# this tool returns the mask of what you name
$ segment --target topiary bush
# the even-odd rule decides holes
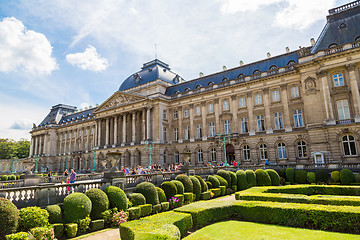
[[[6,175],[2,175],[1,177],[1,181],[8,181],[8,176]]]
[[[4,239],[9,240],[26,240],[30,239],[28,237],[29,234],[26,232],[17,232],[19,233],[15,233],[4,236],[3,240]]]
[[[271,179],[269,175],[265,170],[261,169],[257,169],[255,172],[256,178],[257,186],[271,186]]]
[[[62,213],[61,209],[59,205],[48,205],[46,208],[47,211],[49,215],[49,223],[53,224],[56,223],[61,223],[63,222],[62,217]]]
[[[9,180],[13,181],[16,180],[16,176],[14,175],[9,175],[8,177],[8,181]]]
[[[168,211],[169,209],[169,202],[165,202],[161,203],[162,212],[163,211]]]
[[[71,238],[75,237],[77,233],[78,229],[78,225],[75,223],[68,223],[70,224],[66,224],[65,227],[65,231],[67,236]]]
[[[237,180],[237,190],[243,190],[247,189],[248,186],[246,173],[245,172],[244,170],[239,170],[236,172]]]
[[[140,205],[136,207],[132,207],[128,209],[129,215],[129,220],[132,220],[137,219],[141,217],[141,210],[139,206],[140,206]]]
[[[269,174],[271,181],[272,186],[279,186],[280,184],[280,177],[276,171],[272,169],[266,169],[266,172]]]
[[[216,174],[220,176],[226,180],[228,184],[228,186],[231,186],[231,177],[228,171],[221,169],[219,170],[218,170]]]
[[[340,172],[338,171],[335,171],[331,172],[331,178],[333,182],[339,183],[340,181]]]
[[[138,184],[135,189],[134,192],[143,194],[146,200],[146,203],[149,204],[155,205],[159,204],[159,200],[158,193],[156,189],[155,185],[149,182],[143,182],[139,184]]]
[[[151,214],[152,212],[152,204],[143,204],[145,205],[141,205],[137,206],[140,208],[141,217],[147,216]]]
[[[30,232],[34,238],[34,239],[39,240],[53,239],[55,238],[54,229],[47,226],[45,227],[37,227],[30,229]]]
[[[322,183],[327,183],[327,182],[329,178],[329,172],[323,169],[318,169],[320,170],[315,171],[315,175],[316,175],[317,182]]]
[[[0,238],[1,240],[5,239],[5,235],[11,234],[15,232],[18,226],[19,217],[20,217],[19,211],[15,205],[9,200],[4,198],[0,198],[0,222],[1,220],[0,229]]]
[[[340,180],[341,184],[346,185],[347,185],[351,184],[354,180],[354,175],[352,171],[348,169],[342,169],[340,172]]]
[[[146,200],[144,196],[140,193],[133,193],[129,195],[129,199],[133,206],[134,207],[140,205],[146,204]]]
[[[210,181],[206,181],[206,182],[208,189],[212,189],[213,187],[212,183]]]
[[[209,191],[201,193],[201,200],[210,200],[211,196],[211,193],[212,192]]]
[[[281,169],[277,170],[278,175],[283,178],[286,179],[285,169]]]
[[[196,196],[196,198],[194,199],[199,200],[201,196],[201,185],[199,179],[194,176],[190,176],[190,180],[192,181],[193,187],[193,192]]]
[[[228,171],[230,175],[231,179],[231,189],[232,187],[232,186],[237,185],[237,178],[236,173],[232,172],[233,171]],[[234,190],[233,188],[232,190]]]
[[[216,174],[217,175],[213,175],[219,180],[220,184],[220,186],[225,186],[227,189],[228,185],[228,182],[222,177]]]
[[[205,192],[208,191],[208,187],[204,180],[199,176],[198,175],[194,175],[199,181],[201,185],[201,192]]]
[[[312,183],[316,183],[317,182],[316,179],[316,174],[313,172],[307,172],[307,183],[312,184]]]
[[[182,184],[183,183],[177,180],[172,180],[171,182],[175,184],[177,190],[177,194],[183,194],[184,192],[184,185]]]
[[[295,175],[294,179],[296,183],[301,184],[306,184],[307,172],[304,170],[295,170]]]
[[[177,188],[175,184],[173,184],[175,183],[170,181],[166,181],[161,184],[161,188],[163,189],[166,196],[166,198],[167,200],[176,195],[177,193]]]
[[[184,204],[189,204],[189,203],[193,202],[193,193],[184,193]]]
[[[108,197],[110,205],[110,208],[112,208],[116,207],[119,211],[121,210],[126,211],[128,207],[128,204],[125,192],[121,189],[118,187],[113,186],[109,186],[105,188],[105,192]]]
[[[213,175],[209,175],[207,179],[210,183],[211,181],[212,187],[213,188],[219,188],[220,184],[220,182],[217,177],[216,177]]]
[[[176,177],[176,181],[177,180],[183,183],[184,187],[184,192],[191,192],[192,194],[193,190],[193,186],[192,182],[188,176],[184,174],[180,174]]]
[[[73,223],[80,219],[83,219],[87,217],[91,213],[92,205],[91,201],[85,194],[77,192],[78,193],[73,193],[65,197],[63,204],[64,215],[64,219],[66,223]]]
[[[360,174],[358,173],[356,174],[354,174],[354,182],[356,183],[360,183]]]
[[[106,194],[106,193],[99,189],[95,188],[92,188],[87,191],[86,191],[85,195],[91,200],[92,205],[92,209],[90,215],[91,219],[93,220],[100,219],[102,218],[101,213],[108,209],[109,209],[109,200],[107,195]]]
[[[52,226],[54,230],[55,237],[58,239],[62,237],[64,233],[64,225],[61,223],[54,223],[56,224],[52,224]]]
[[[45,209],[41,209],[40,207],[28,207],[20,209],[20,213],[19,228],[23,231],[28,231],[32,228],[39,227],[43,227],[49,225],[49,220],[48,222],[49,214]]]
[[[287,182],[290,182],[290,184],[294,184],[295,180],[295,172],[293,168],[286,168],[285,173],[286,178]]]
[[[161,204],[157,204],[159,205],[154,205],[152,208],[152,213],[157,213],[161,212],[162,209]]]
[[[167,198],[164,191],[162,191],[164,190],[158,187],[156,187],[156,188],[158,195],[159,200],[160,204],[162,202],[167,202]]]
[[[104,228],[104,220],[102,219],[98,219],[100,220],[95,220],[91,221],[89,227],[92,232],[100,230]]]
[[[247,178],[247,182],[248,184],[247,188],[252,188],[250,187],[256,186],[256,176],[254,171],[252,170],[246,170],[245,173]]]

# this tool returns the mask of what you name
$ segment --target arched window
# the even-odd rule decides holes
[[[345,156],[352,156],[357,155],[356,145],[355,138],[351,135],[346,135],[342,137],[342,141],[344,153]]]
[[[360,41],[360,36],[359,36],[355,38],[355,41]]]
[[[230,80],[227,78],[223,78],[222,82],[226,82]]]
[[[210,158],[211,162],[216,162],[216,149],[215,148],[211,148],[210,153]]]
[[[307,157],[307,153],[306,144],[304,141],[300,141],[297,143],[297,147],[298,157],[301,158],[305,158]]]
[[[201,87],[201,85],[197,85],[196,88],[196,89],[200,89]]]
[[[249,145],[244,145],[243,148],[243,158],[245,161],[249,161],[250,159],[250,149]]]
[[[243,74],[239,74],[238,76],[239,80],[240,78],[244,78],[246,76]]]
[[[342,23],[339,25],[339,29],[346,28],[347,27],[346,23]]]
[[[293,60],[289,61],[287,64],[288,66],[293,65],[295,65],[297,63]]]
[[[255,74],[259,74],[262,73],[258,70],[256,70],[252,73]]]
[[[209,82],[208,85],[209,86],[211,86],[215,84],[213,82]]]
[[[267,148],[266,144],[262,144],[259,146],[259,150],[260,160],[266,160],[268,159]]]
[[[202,149],[198,149],[197,154],[197,159],[198,163],[203,163],[203,153]]]
[[[176,151],[174,153],[174,160],[175,164],[178,164],[179,162],[179,153],[180,152]]]
[[[279,68],[275,65],[272,65],[269,69],[269,70],[273,70]]]
[[[279,159],[286,159],[287,157],[286,152],[286,148],[285,143],[281,142],[282,143],[278,143],[277,149],[278,151],[278,155]]]
[[[190,90],[190,88],[187,88],[183,91],[185,92],[189,92]]]
[[[333,43],[329,45],[328,48],[332,48],[338,46],[338,44],[334,43]]]
[[[179,94],[179,91],[175,91],[174,94],[175,95]]]

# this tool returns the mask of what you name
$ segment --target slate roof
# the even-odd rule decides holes
[[[78,120],[90,117],[94,116],[93,115],[93,111],[97,108],[91,108],[86,110],[73,113],[74,114],[65,115],[62,117],[59,123],[61,124],[62,123]]]

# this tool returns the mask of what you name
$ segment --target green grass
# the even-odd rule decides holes
[[[228,240],[234,239],[265,240],[273,240],[284,239],[288,240],[303,239],[320,240],[343,239],[351,240],[352,239],[360,239],[359,235],[329,232],[324,231],[295,228],[272,225],[238,221],[224,221],[207,226],[184,238],[184,240],[221,240],[221,239]]]

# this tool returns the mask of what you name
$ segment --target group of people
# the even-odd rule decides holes
[[[155,171],[159,171],[163,173],[170,172],[179,171],[181,167],[181,164],[172,164],[168,166],[167,170],[160,165],[156,164],[152,164],[152,165],[146,168],[145,168],[140,165],[131,169],[132,168],[126,167],[124,169],[123,165],[120,170],[121,171],[123,171],[126,175],[145,174],[149,174]]]

